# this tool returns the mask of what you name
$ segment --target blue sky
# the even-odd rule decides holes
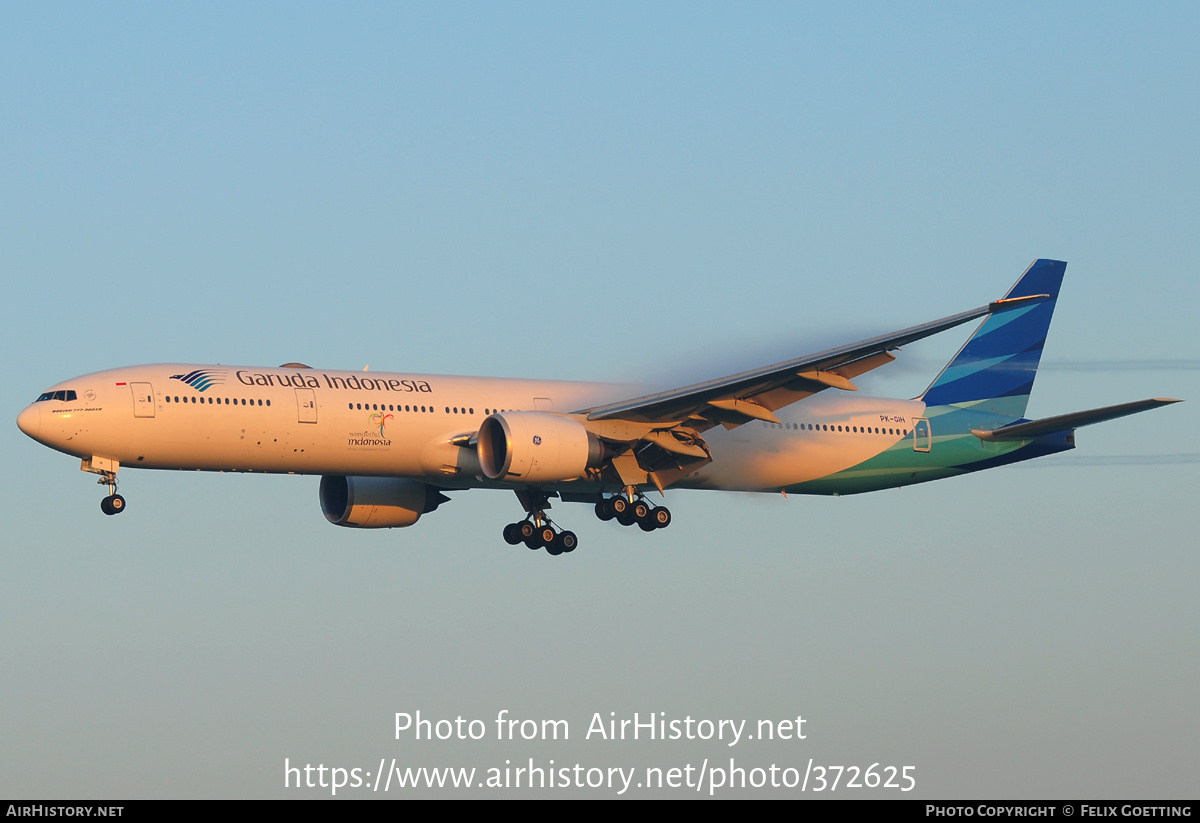
[[[0,16],[0,258],[5,286],[6,405],[12,417],[49,384],[114,365],[165,361],[276,364],[298,359],[321,367],[681,384],[950,314],[1000,296],[1035,256],[1070,262],[1029,415],[1041,416],[1165,394],[1192,402],[1080,431],[1075,453],[952,481],[844,499],[668,492],[675,524],[652,536],[598,523],[582,505],[555,511],[582,538],[579,552],[557,560],[504,545],[499,529],[519,514],[511,494],[470,491],[407,530],[359,533],[326,524],[314,479],[123,472],[127,514],[105,519],[90,475],[8,427],[3,488],[10,512],[0,585],[1,794],[54,797],[285,797],[283,760],[372,768],[385,756],[416,765],[480,765],[531,757],[591,765],[679,765],[732,753],[701,743],[420,744],[391,734],[395,711],[438,717],[566,717],[581,734],[594,712],[809,719],[807,741],[732,749],[746,763],[913,764],[922,797],[1193,797],[1200,732],[1195,488],[1197,481],[1199,159],[1194,4],[815,5],[629,4],[261,4],[250,5],[6,4]],[[893,397],[917,395],[966,336],[955,330],[911,349],[863,387]]]

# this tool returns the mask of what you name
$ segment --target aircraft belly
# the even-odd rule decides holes
[[[713,464],[704,474],[711,476],[711,487],[739,490],[777,490],[841,472],[871,459],[893,444],[895,437],[882,444],[864,434],[831,435],[827,433],[805,432],[794,435],[786,430],[771,430],[761,434],[757,432],[753,449],[713,447]]]
[[[787,489],[799,493],[828,494],[852,494],[921,483],[967,473],[989,464],[1009,452],[1021,447],[1022,443],[1002,444],[985,444],[972,435],[952,434],[934,437],[929,452],[913,450],[911,437],[903,440],[873,458],[837,472]]]

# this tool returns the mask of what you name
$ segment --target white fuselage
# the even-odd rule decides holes
[[[514,484],[483,480],[474,451],[451,442],[476,433],[486,416],[496,411],[537,410],[564,414],[629,397],[633,392],[628,385],[286,368],[161,364],[112,369],[60,383],[42,396],[61,394],[29,405],[19,416],[21,430],[48,446],[79,457],[114,461],[123,467],[339,475],[410,477],[449,487],[513,488]],[[729,431],[719,427],[704,434],[714,461],[678,481],[675,486],[769,492],[835,474],[901,444],[923,412],[924,403],[828,391],[779,411],[780,424],[755,421]]]

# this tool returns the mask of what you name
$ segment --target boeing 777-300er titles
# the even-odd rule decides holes
[[[47,390],[18,415],[19,429],[47,446],[82,459],[82,467],[109,488],[100,508],[110,516],[125,510],[125,500],[115,491],[118,467],[321,474],[319,497],[324,516],[335,525],[369,528],[407,527],[449,500],[445,493],[475,488],[513,489],[527,516],[503,529],[505,540],[556,555],[576,548],[576,534],[559,529],[547,515],[551,498],[594,504],[597,517],[652,531],[672,522],[669,510],[646,500],[647,491],[686,488],[818,494],[851,494],[928,481],[1070,450],[1076,428],[1178,401],[1152,399],[1033,420],[1023,417],[1066,265],[1060,261],[1036,260],[1001,301],[883,336],[683,388],[623,400],[619,388],[605,384],[317,370],[295,362],[276,368],[165,364],[113,369],[66,381]],[[859,397],[851,379],[894,360],[899,347],[982,316],[983,322],[922,395],[912,400]]]

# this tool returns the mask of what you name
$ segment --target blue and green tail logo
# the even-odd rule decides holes
[[[1031,392],[1066,265],[1060,261],[1040,259],[1033,263],[1005,297],[1014,298],[1046,294],[1046,299],[1031,305],[991,315],[985,319],[972,336],[920,398],[929,406],[987,404],[996,412],[1018,418],[1023,415]]]

